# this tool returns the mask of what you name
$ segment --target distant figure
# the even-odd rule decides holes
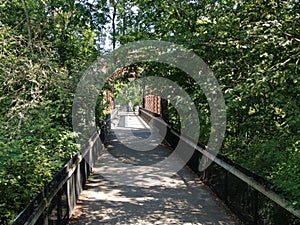
[[[131,101],[129,101],[128,106],[128,111],[133,111],[133,105]]]

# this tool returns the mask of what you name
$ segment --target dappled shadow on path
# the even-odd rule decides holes
[[[181,175],[176,175],[166,182],[159,185],[144,187],[137,187],[122,185],[107,180],[99,174],[94,174],[80,197],[77,205],[73,213],[73,217],[69,224],[71,225],[80,224],[225,224],[234,224],[226,214],[224,210],[218,206],[213,198],[207,190],[198,181],[192,180],[188,170],[184,169],[178,173]]]
[[[151,165],[164,159],[169,156],[171,152],[166,150],[162,145],[159,145],[153,149],[148,151],[137,151],[129,148],[121,144],[114,134],[111,134],[109,144],[107,147],[107,151],[116,159],[121,162],[130,164],[135,165],[141,165],[146,166]],[[149,136],[150,131],[146,130],[144,131],[142,130],[136,131],[132,130],[133,134],[137,137],[146,138],[143,136]]]
[[[170,150],[165,146],[161,144],[148,151],[137,151],[129,148],[118,139],[121,137],[128,137],[128,129],[130,126],[130,131],[135,137],[129,141],[133,140],[146,139],[150,136],[152,131],[146,126],[138,122],[139,117],[130,119],[121,116],[113,130],[119,129],[119,137],[113,132],[109,138],[109,143],[105,151],[101,155],[93,170],[93,174],[90,178],[81,195],[73,212],[69,225],[88,224],[202,224],[217,224],[221,225],[230,224],[235,224],[232,219],[226,212],[217,202],[215,198],[199,180],[195,174],[185,167],[176,173],[172,172],[160,171],[161,168],[149,169],[149,166],[163,160],[171,154]],[[136,170],[125,170],[123,166],[119,162],[136,166]]]

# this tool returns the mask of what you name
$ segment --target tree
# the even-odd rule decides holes
[[[65,1],[31,1],[27,0],[17,1],[4,1],[0,9],[1,16],[0,21],[0,40],[1,44],[0,55],[0,83],[3,88],[0,91],[0,124],[1,128],[0,135],[0,193],[3,197],[0,201],[0,218],[1,224],[8,224],[33,198],[55,174],[72,156],[78,150],[72,130],[71,118],[72,102],[73,95],[82,70],[99,55],[96,43],[96,36],[105,22],[102,14],[95,11],[90,11],[91,6],[87,2]],[[100,6],[99,2],[95,9]]]
[[[160,1],[152,0],[142,1],[137,0],[125,2],[136,10],[126,12],[122,9],[120,13],[122,20],[118,23],[122,31],[119,35],[120,44],[123,44],[138,40],[156,39],[169,41],[181,44],[197,53],[212,69],[222,88],[227,106],[227,130],[222,153],[246,167],[273,181],[276,187],[281,189],[295,207],[300,208],[299,185],[300,181],[298,164],[300,159],[299,150],[299,103],[299,58],[299,18],[300,14],[298,1],[251,1],[237,1],[233,0],[221,1],[212,0],[208,1]],[[197,105],[200,115],[201,142],[206,142],[210,131],[210,115],[208,106],[202,91],[198,86],[181,71],[155,63],[144,63],[144,75],[159,75],[171,79],[185,88]],[[170,105],[169,111],[174,119],[171,123],[177,124],[176,113]]]

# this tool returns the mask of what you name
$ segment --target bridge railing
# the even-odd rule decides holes
[[[67,224],[72,210],[73,209],[80,194],[86,182],[94,164],[100,155],[100,153],[103,148],[103,143],[107,135],[111,118],[109,117],[103,121],[99,131],[95,132],[86,145],[82,147],[80,151],[76,153],[73,157],[55,176],[34,199],[17,217],[13,222],[12,225],[61,225]],[[113,111],[112,115],[115,115]]]
[[[219,155],[215,157],[207,151],[205,145],[198,144],[191,159],[189,160],[188,165],[195,173],[199,175],[202,179],[213,191],[244,224],[255,225],[280,225],[284,224],[295,225],[300,224],[300,210],[297,210],[290,206],[288,202],[277,193],[277,191],[272,189],[272,183],[223,156]],[[188,138],[182,136],[169,125],[167,125],[167,131],[165,139],[174,149],[177,145],[180,138],[187,145],[194,146]],[[147,122],[152,121],[153,126],[166,126],[165,122],[156,114],[140,108],[140,116]],[[202,157],[206,157],[214,161],[212,163],[204,172],[199,172],[199,162]]]

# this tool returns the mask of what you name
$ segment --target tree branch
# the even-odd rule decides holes
[[[21,0],[24,10],[26,18],[27,23],[28,35],[28,45],[31,51],[32,51],[32,40],[31,25],[29,14],[27,6],[24,0]]]

